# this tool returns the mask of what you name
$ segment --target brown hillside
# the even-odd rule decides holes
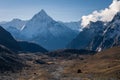
[[[70,73],[77,71],[77,69],[80,69],[84,75],[86,74],[99,79],[101,80],[104,79],[106,80],[114,78],[115,80],[119,80],[120,78],[120,47],[115,47],[110,49],[109,49],[102,52],[100,52],[93,56],[88,58],[88,59],[85,60],[81,62],[76,62],[72,64],[74,64],[74,68],[71,64],[71,67],[67,68],[67,70],[70,70],[69,73],[72,72]],[[76,75],[78,74],[73,74]]]

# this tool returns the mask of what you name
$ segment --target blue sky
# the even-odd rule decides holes
[[[109,6],[112,2],[112,0],[0,0],[0,21],[9,21],[13,19],[14,18],[19,18],[25,20],[32,18],[33,15],[37,13],[42,9],[44,9],[53,19],[66,22],[73,21],[77,21],[81,19],[81,16],[89,14],[95,10],[100,10],[105,8]]]

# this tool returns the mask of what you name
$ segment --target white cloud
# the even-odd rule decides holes
[[[117,12],[120,12],[120,0],[113,0],[112,4],[107,8],[106,8],[103,10],[97,11],[93,11],[93,13],[86,16],[82,16],[82,21],[81,25],[84,27],[87,26],[90,22],[91,21],[95,22],[98,21],[108,22],[112,20],[114,16]]]

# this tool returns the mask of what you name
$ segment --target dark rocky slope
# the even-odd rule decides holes
[[[23,64],[23,60],[16,54],[7,48],[2,45],[0,45],[0,72],[11,71],[12,71],[12,72],[21,70],[25,65]]]
[[[0,44],[4,45],[5,46],[13,51],[16,51],[14,52],[21,50],[21,49],[18,43],[12,36],[12,35],[0,26]]]
[[[22,50],[22,52],[30,52],[34,53],[35,52],[39,52],[43,53],[47,52],[47,50],[37,44],[25,41],[18,41],[18,43],[20,46]]]

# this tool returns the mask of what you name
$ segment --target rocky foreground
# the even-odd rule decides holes
[[[71,51],[73,53],[71,53],[68,51],[62,50],[64,51],[57,51],[49,53],[44,54],[40,53],[30,53],[26,54],[22,53],[18,55],[21,60],[22,58],[22,60],[25,65],[26,66],[23,66],[21,70],[9,71],[5,71],[0,73],[0,80],[120,80],[120,47],[115,47],[110,49],[109,49],[99,53],[90,55],[91,54],[82,54],[82,55],[79,53]],[[58,53],[64,53],[62,54],[66,56],[63,56]]]

